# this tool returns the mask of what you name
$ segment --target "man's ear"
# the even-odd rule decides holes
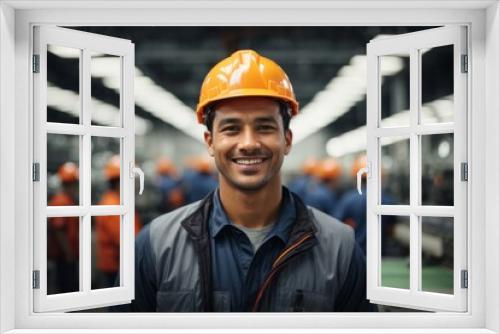
[[[211,132],[207,131],[205,131],[204,134],[204,139],[207,146],[207,150],[210,156],[214,156],[212,135]]]
[[[285,155],[289,155],[287,154],[291,151],[292,145],[293,134],[291,130],[289,129],[288,128],[285,132],[285,140],[286,146],[285,151]]]

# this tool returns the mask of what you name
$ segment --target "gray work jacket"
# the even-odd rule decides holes
[[[294,195],[294,201],[296,208],[296,220],[290,232],[288,243],[277,258],[259,290],[255,299],[248,307],[248,311],[266,311],[279,312],[302,311],[310,312],[357,311],[371,311],[372,308],[366,299],[366,285],[364,256],[355,242],[353,232],[350,227],[315,209],[305,206],[298,196]],[[135,299],[131,304],[121,308],[122,311],[155,312],[230,312],[230,297],[226,291],[213,291],[212,286],[210,240],[207,223],[212,207],[212,193],[203,200],[183,207],[159,217],[149,224],[136,238]]]

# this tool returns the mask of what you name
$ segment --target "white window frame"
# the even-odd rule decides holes
[[[367,47],[368,76],[367,101],[367,144],[367,151],[369,171],[367,177],[367,281],[368,285],[367,296],[374,303],[399,306],[434,311],[448,310],[462,312],[467,310],[467,290],[461,286],[461,271],[467,269],[467,245],[466,241],[467,223],[467,181],[462,181],[460,173],[461,163],[467,163],[467,83],[470,72],[462,73],[462,55],[467,55],[467,30],[465,26],[447,26],[372,40]],[[421,111],[422,73],[421,50],[449,45],[453,46],[453,122],[434,124],[420,123]],[[422,290],[422,228],[421,217],[451,217],[453,221],[453,293],[449,294],[436,293]],[[421,204],[422,184],[422,135],[453,134],[454,206],[433,206]],[[382,265],[381,251],[382,247],[382,237],[381,218],[385,215],[408,217],[410,229],[409,252],[409,289],[392,288],[381,285]],[[381,57],[401,54],[409,56],[409,84],[410,90],[408,123],[386,127],[382,126],[381,79],[380,61]],[[409,144],[409,176],[410,196],[408,204],[398,203],[391,205],[382,205],[381,142],[384,138],[393,138],[398,136],[407,139]]]
[[[45,333],[65,328],[64,333],[112,333],[128,327],[128,333],[152,332],[143,327],[162,329],[166,333],[180,332],[179,328],[191,328],[190,333],[257,332],[264,328],[269,332],[339,333],[344,332],[383,333],[390,332],[433,333],[500,333],[500,291],[500,229],[497,223],[500,219],[500,163],[499,158],[500,92],[500,8],[497,1],[328,1],[307,1],[287,2],[272,0],[263,2],[239,1],[230,2],[185,0],[181,2],[131,1],[28,1],[7,0],[0,3],[0,171],[0,333]],[[31,256],[33,211],[31,207],[33,190],[31,179],[33,121],[31,117],[30,44],[32,27],[37,24],[83,25],[299,25],[419,25],[466,24],[470,26],[471,78],[472,92],[469,96],[468,142],[470,178],[468,193],[468,237],[470,267],[468,313],[399,314],[216,314],[32,314]]]
[[[39,73],[33,74],[33,102],[34,162],[39,164],[39,181],[33,184],[34,198],[34,236],[33,269],[39,272],[39,288],[34,289],[34,299],[33,304],[35,312],[60,311],[71,311],[130,302],[134,296],[134,179],[130,172],[134,165],[135,145],[134,108],[134,44],[127,40],[56,27],[36,26],[34,30],[34,54],[39,55]],[[79,292],[47,295],[47,226],[49,217],[72,217],[79,217]],[[48,45],[61,46],[79,50],[79,124],[71,124],[47,122],[47,61]],[[79,136],[79,182],[80,202],[72,206],[47,206],[47,137],[50,134]],[[91,289],[91,218],[104,215],[120,215],[120,262],[119,277],[120,286],[103,289]],[[120,79],[119,126],[92,126],[91,83],[92,52],[118,57],[120,64]],[[121,200],[119,205],[91,205],[91,138],[112,137],[120,141],[120,194]]]

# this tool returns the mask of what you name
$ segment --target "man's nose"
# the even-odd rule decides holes
[[[262,148],[261,147],[258,134],[252,129],[250,128],[245,128],[240,139],[239,144],[239,149],[245,151],[250,151],[258,149]]]

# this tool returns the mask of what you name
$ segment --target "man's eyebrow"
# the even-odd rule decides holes
[[[227,124],[240,124],[241,122],[241,120],[237,118],[233,118],[227,117],[228,118],[224,118],[218,122],[218,126],[221,127]]]
[[[271,116],[265,116],[263,117],[259,117],[255,119],[255,123],[268,123],[266,122],[278,123],[275,117]]]

